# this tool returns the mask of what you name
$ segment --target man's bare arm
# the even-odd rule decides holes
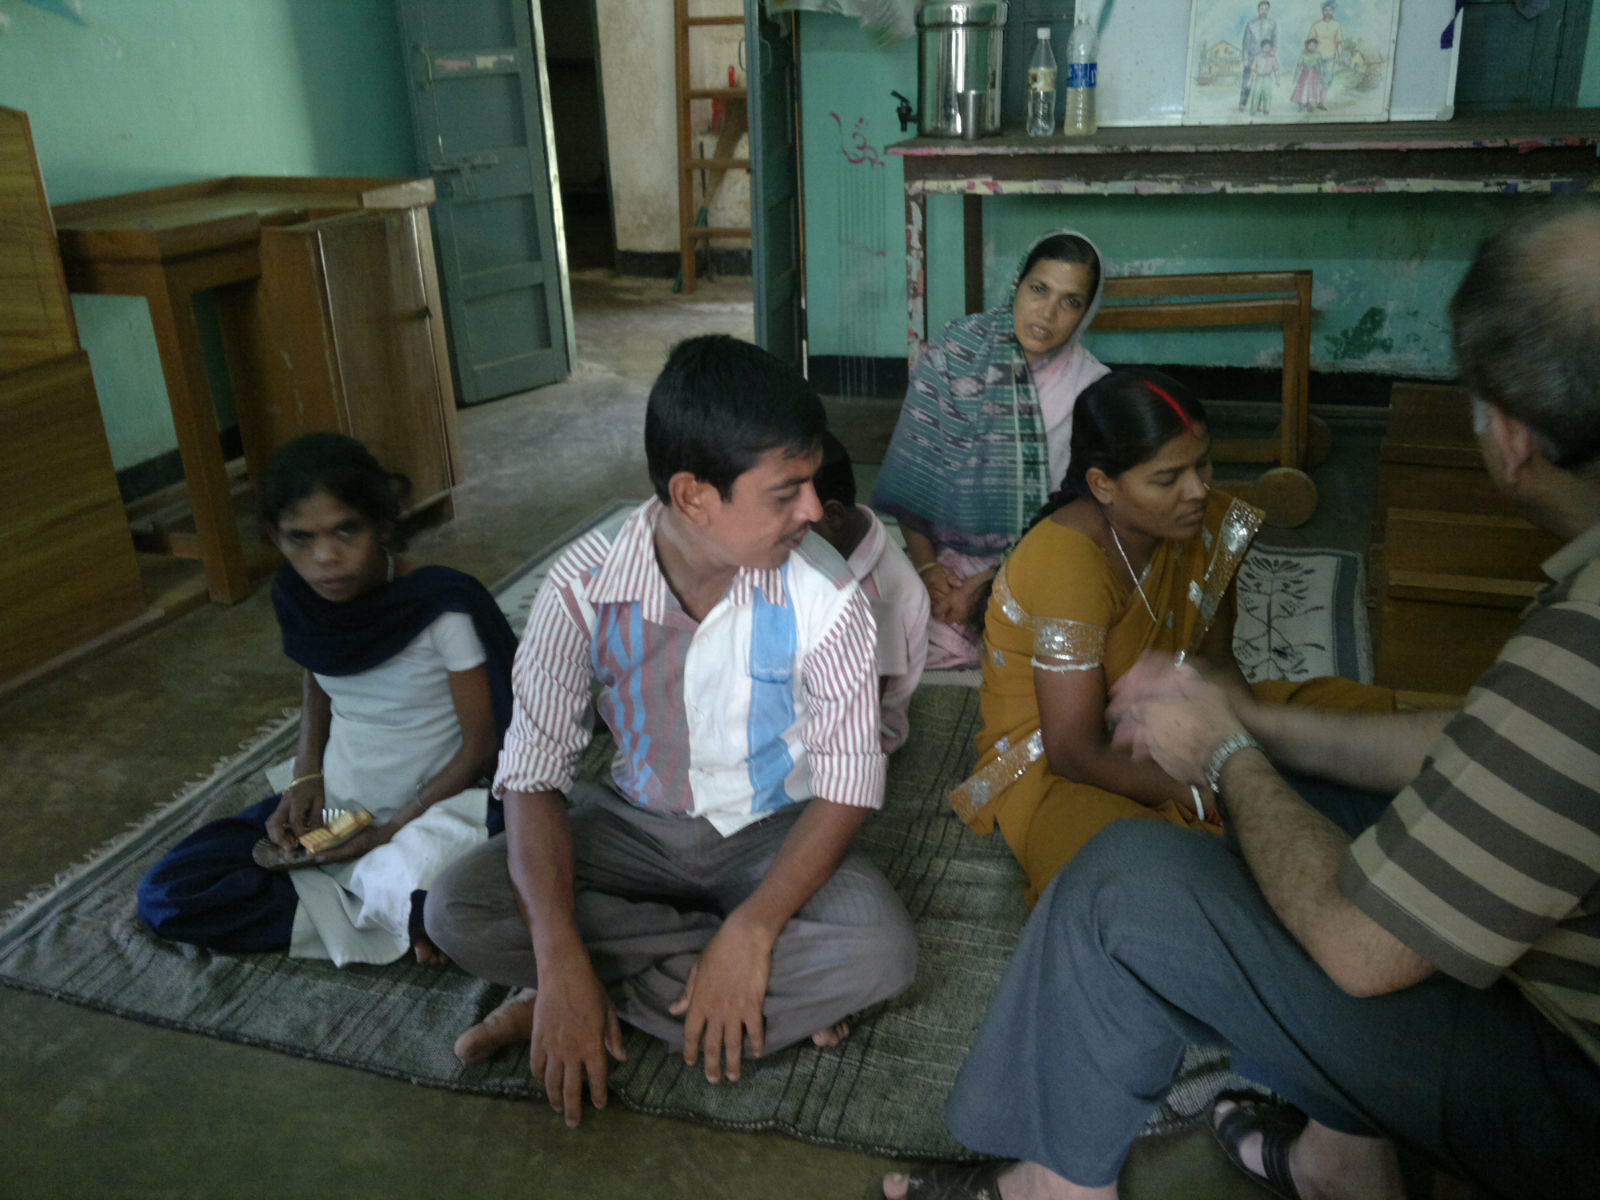
[[[1291,770],[1370,791],[1396,793],[1420,773],[1427,752],[1455,712],[1442,710],[1376,714],[1348,713],[1235,700],[1238,716],[1276,763]]]
[[[620,1027],[614,1007],[595,973],[577,926],[573,841],[564,797],[554,790],[527,794],[509,790],[505,795],[508,869],[532,940],[538,982],[530,1050],[532,1072],[543,1080],[552,1107],[562,1112],[569,1127],[579,1124],[585,1081],[596,1108],[607,1105],[607,1057],[624,1058]]]
[[[1414,985],[1432,973],[1434,965],[1370,918],[1342,894],[1335,879],[1350,845],[1350,837],[1292,791],[1259,751],[1245,750],[1232,755],[1223,765],[1221,792],[1227,818],[1233,825],[1246,860],[1273,911],[1312,957],[1341,989],[1355,996],[1380,995]]]

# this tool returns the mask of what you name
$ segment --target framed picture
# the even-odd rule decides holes
[[[1387,120],[1394,78],[1400,0],[1192,0],[1184,124],[1282,124]]]

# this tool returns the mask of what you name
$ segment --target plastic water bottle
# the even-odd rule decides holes
[[[1041,25],[1037,30],[1036,46],[1028,67],[1028,102],[1026,128],[1027,134],[1032,137],[1047,137],[1055,133],[1055,109],[1057,66],[1050,42],[1050,29]]]
[[[1097,78],[1097,46],[1094,26],[1084,13],[1077,18],[1072,33],[1069,48],[1069,70],[1065,116],[1063,134],[1070,136],[1086,136],[1094,134],[1098,127],[1095,106],[1095,93]]]

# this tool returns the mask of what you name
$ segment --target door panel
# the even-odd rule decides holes
[[[569,372],[564,252],[558,236],[559,205],[553,161],[549,160],[543,73],[536,41],[532,0],[400,0],[398,7],[408,55],[414,123],[420,155],[437,183],[439,198],[433,210],[445,298],[453,341],[458,393],[463,403],[475,403],[560,380]]]
[[[800,262],[798,161],[794,97],[796,82],[793,33],[783,34],[776,23],[762,12],[760,0],[746,0],[746,44],[749,49],[747,78],[750,122],[752,257],[756,342],[783,360],[801,369],[804,338]]]
[[[1524,17],[1512,0],[1469,0],[1463,16],[1455,104],[1458,112],[1564,107],[1576,104],[1576,90],[1587,36],[1588,0],[1555,0],[1534,17]]]

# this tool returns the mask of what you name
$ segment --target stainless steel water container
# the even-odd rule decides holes
[[[918,11],[920,131],[925,136],[971,137],[998,132],[1001,124],[1001,87],[1004,34],[1009,6],[1002,0],[927,0]],[[963,93],[981,93],[976,109],[980,114],[977,131],[969,130],[963,116]]]

